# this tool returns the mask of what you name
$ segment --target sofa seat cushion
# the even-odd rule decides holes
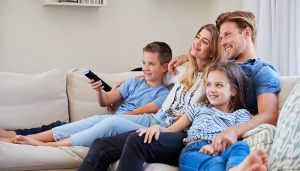
[[[36,146],[13,144],[0,141],[0,171],[9,170],[35,170],[58,169],[75,169],[79,167],[87,154],[89,147],[80,147],[76,146],[70,147],[54,147]]]
[[[146,171],[179,171],[179,168],[177,167],[171,166],[166,164],[156,163],[144,163],[144,165],[143,170]],[[118,167],[119,160],[111,164],[111,168],[110,166],[111,171],[116,171],[117,169],[117,165]]]
[[[269,170],[300,170],[300,80],[294,87],[284,104],[279,116],[275,133],[274,141],[270,156],[270,161]]]
[[[69,121],[68,107],[68,103],[66,91],[66,85],[65,76],[59,69],[55,69],[36,75],[31,75],[14,73],[4,72],[0,72],[0,127],[9,130],[13,130],[23,128],[29,128],[41,126],[58,120],[63,121]]]

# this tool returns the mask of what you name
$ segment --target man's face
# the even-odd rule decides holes
[[[224,50],[226,54],[228,59],[238,59],[244,53],[246,46],[246,42],[244,38],[243,37],[243,31],[238,28],[235,22],[226,22],[221,25],[220,30],[221,46]]]

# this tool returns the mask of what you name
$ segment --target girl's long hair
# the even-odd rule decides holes
[[[209,47],[210,49],[210,51],[213,56],[211,59],[211,63],[206,66],[205,65],[204,71],[209,67],[214,64],[219,62],[224,61],[224,60],[221,49],[220,44],[219,32],[214,24],[209,24],[202,26],[198,31],[195,37],[204,29],[205,29],[210,32],[212,36],[212,40]],[[180,79],[180,83],[184,85],[184,93],[188,92],[188,91],[193,85],[195,81],[197,74],[197,63],[195,57],[192,56],[190,52],[191,52],[191,48],[188,55],[188,61],[189,61],[185,72]]]
[[[246,78],[244,73],[242,69],[236,63],[232,62],[220,62],[208,68],[207,72],[206,72],[204,80],[206,84],[208,75],[211,71],[220,70],[227,78],[229,82],[231,90],[236,92],[236,95],[231,97],[230,100],[229,107],[229,111],[232,112],[239,109],[246,109],[245,101],[246,93]],[[206,93],[200,100],[199,102],[202,102],[211,105],[207,98]]]

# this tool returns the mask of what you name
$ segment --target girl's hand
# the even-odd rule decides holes
[[[149,142],[150,144],[154,134],[156,140],[158,140],[160,132],[159,125],[152,125],[151,127],[147,128],[143,128],[136,131],[137,132],[140,134],[137,136],[143,136],[141,135],[145,134],[144,141],[144,143],[147,143],[148,140],[148,144]]]
[[[206,145],[202,147],[199,151],[200,153],[207,154],[212,156],[215,155],[214,152],[214,150],[211,145]]]

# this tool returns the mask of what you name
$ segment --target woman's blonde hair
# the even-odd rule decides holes
[[[202,26],[197,33],[195,37],[204,29],[210,32],[212,36],[212,41],[211,41],[209,46],[210,50],[212,56],[210,64],[206,65],[204,69],[204,72],[208,68],[216,63],[220,62],[223,58],[222,59],[219,37],[219,32],[217,28],[214,24],[208,24],[203,26]],[[191,48],[188,55],[188,61],[189,61],[185,72],[182,76],[180,80],[180,83],[184,85],[184,87],[185,87],[183,92],[186,93],[193,85],[195,81],[197,74],[197,63],[195,57],[192,56],[190,52],[191,52]]]

